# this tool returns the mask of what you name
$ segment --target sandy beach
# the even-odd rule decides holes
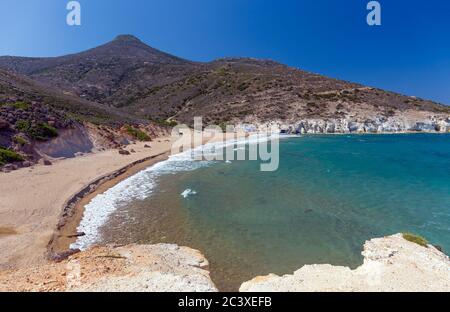
[[[69,159],[55,160],[51,166],[37,165],[8,173],[0,173],[0,269],[20,267],[45,263],[45,255],[47,246],[53,234],[66,201],[86,185],[97,178],[118,170],[135,161],[145,158],[166,153],[170,150],[170,137],[163,137],[151,143],[151,148],[144,148],[145,143],[138,143],[128,146],[127,150],[135,149],[135,153],[128,155],[120,155],[117,150],[109,150]],[[162,158],[156,158],[140,165],[148,166]]]
[[[172,146],[171,137],[159,137],[151,143],[151,148],[144,147],[147,143],[138,143],[130,145],[125,149],[136,151],[128,155],[120,155],[116,149],[109,150],[68,159],[55,160],[51,166],[37,165],[8,173],[0,173],[0,269],[11,269],[42,265],[47,262],[46,256],[50,241],[53,241],[52,248],[56,251],[62,251],[67,249],[70,243],[74,241],[75,237],[66,237],[76,233],[76,228],[83,215],[83,207],[89,200],[128,177],[149,166],[168,157]],[[103,176],[107,176],[143,159],[147,160],[128,168],[120,175],[101,184],[96,190],[82,198],[77,204],[74,214],[60,231],[56,233],[56,227],[60,220],[63,208],[69,200],[91,183]],[[220,138],[204,139],[203,144],[220,140]],[[225,139],[232,139],[234,135],[229,134]],[[245,133],[239,133],[235,137],[243,137]]]

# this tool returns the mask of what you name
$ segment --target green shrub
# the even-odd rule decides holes
[[[30,124],[27,120],[18,120],[15,124],[16,129],[23,132],[27,132],[31,125]]]
[[[428,243],[428,241],[424,238],[418,235],[410,233],[402,233],[402,235],[404,239],[417,244],[424,247],[427,247]]]
[[[128,133],[136,139],[140,141],[150,141],[151,139],[149,135],[142,131],[131,126],[127,126],[126,130],[127,130]]]
[[[26,120],[18,120],[15,125],[16,129],[20,131],[25,133],[35,140],[44,141],[50,138],[57,137],[58,133],[57,129],[51,126],[46,123],[41,123],[34,125],[30,124],[30,122]]]
[[[56,137],[58,136],[58,132],[57,129],[51,126],[46,123],[45,123],[38,125],[45,134],[50,137]]]
[[[26,141],[23,137],[19,136],[14,136],[13,139],[14,142],[19,144],[22,145],[22,146],[27,144],[28,143],[27,140]]]
[[[10,162],[23,161],[23,157],[17,153],[11,150],[1,147],[0,148],[0,166]]]
[[[21,101],[18,101],[10,105],[13,107],[17,109],[27,110],[30,106],[29,104]]]
[[[48,140],[46,139],[57,137],[58,135],[58,130],[51,126],[46,123],[41,123],[36,125],[31,126],[27,132],[30,137],[36,140],[43,141]]]

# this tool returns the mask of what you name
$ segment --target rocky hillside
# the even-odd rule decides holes
[[[61,89],[66,93],[122,111],[155,120],[169,119],[190,124],[194,116],[203,116],[207,123],[246,122],[261,122],[276,121],[292,123],[316,119],[324,120],[341,119],[362,123],[379,119],[397,118],[415,116],[428,119],[434,117],[445,120],[450,114],[450,108],[437,103],[325,77],[286,66],[272,61],[244,58],[222,59],[206,63],[197,63],[181,59],[151,48],[133,36],[123,35],[104,45],[78,54],[52,58],[0,57],[0,67],[22,74],[49,86]]]
[[[97,135],[106,137],[102,143],[106,146],[120,145],[117,140],[121,140],[116,132],[122,124],[135,128],[142,124],[148,124],[148,122],[138,117],[125,113],[113,108],[107,108],[103,105],[65,94],[59,92],[55,89],[14,73],[0,70],[0,166],[10,163],[8,170],[23,166],[28,166],[41,157],[40,152],[44,142],[54,140],[63,145],[70,138],[72,147],[71,154],[91,151],[94,147],[88,136],[87,129],[89,124],[95,125]],[[70,156],[68,151],[64,151],[60,156]],[[58,150],[57,145],[52,150]],[[59,136],[60,140],[56,140]]]

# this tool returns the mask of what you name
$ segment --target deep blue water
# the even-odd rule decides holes
[[[243,282],[255,276],[270,273],[291,273],[305,264],[326,263],[356,267],[362,263],[361,251],[364,241],[376,237],[402,232],[412,232],[422,235],[432,243],[440,246],[448,253],[450,249],[450,135],[409,134],[405,135],[347,135],[307,136],[285,139],[280,142],[280,168],[274,172],[259,172],[259,161],[236,161],[230,164],[219,162],[194,170],[159,177],[156,191],[146,199],[135,200],[117,211],[103,228],[105,241],[153,243],[164,242],[177,243],[201,250],[209,260],[213,279],[222,290],[236,289]],[[180,194],[188,188],[197,191],[196,195],[183,198]]]

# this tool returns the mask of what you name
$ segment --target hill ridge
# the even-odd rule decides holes
[[[361,120],[379,117],[403,116],[406,111],[418,111],[433,114],[448,114],[450,110],[448,106],[375,88],[366,87],[360,84],[327,77],[295,68],[270,60],[265,60],[248,57],[242,58],[237,57],[223,58],[204,63],[190,61],[172,55],[149,46],[133,35],[123,34],[104,44],[82,52],[53,58],[0,57],[0,67],[21,74],[50,88],[55,88],[106,107],[113,107],[125,112],[149,119],[160,120],[175,116],[178,122],[191,122],[194,116],[203,116],[207,123],[218,123],[254,120],[262,122],[276,120],[291,122],[314,118],[325,119],[347,118]]]

